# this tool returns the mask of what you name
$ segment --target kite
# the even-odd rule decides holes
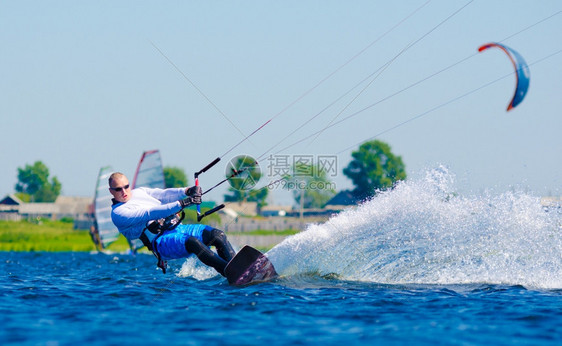
[[[512,49],[502,44],[498,43],[489,43],[479,47],[478,51],[481,52],[487,49],[492,47],[496,47],[502,50],[507,54],[511,61],[515,69],[516,81],[516,87],[515,92],[511,101],[508,106],[507,111],[512,109],[522,102],[528,90],[530,79],[530,71],[528,66],[523,58],[519,53]]]

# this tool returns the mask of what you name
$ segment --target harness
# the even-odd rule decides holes
[[[182,209],[181,214],[177,213],[164,218],[149,222],[141,234],[139,238],[142,242],[153,254],[157,259],[157,266],[162,269],[163,273],[166,274],[167,265],[167,261],[163,260],[159,252],[155,241],[167,231],[175,229],[182,221],[185,217],[185,213]]]

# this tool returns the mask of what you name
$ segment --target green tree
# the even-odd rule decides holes
[[[18,192],[20,193],[15,193],[16,197],[20,199],[23,202],[27,203],[31,202],[31,196],[26,193],[24,193]]]
[[[163,169],[164,171],[165,187],[167,188],[184,187],[188,185],[188,181],[187,177],[185,173],[181,168],[175,167],[166,167]]]
[[[293,175],[285,178],[287,183],[286,187],[291,190],[296,203],[303,206],[303,208],[322,208],[336,193],[335,188],[335,184],[330,181],[327,177],[327,172],[317,165],[313,165],[298,163],[293,168]]]
[[[242,155],[237,157],[230,162],[226,175],[230,186],[228,190],[230,194],[224,195],[224,202],[257,202],[258,210],[267,205],[266,201],[268,193],[268,188],[254,189],[262,174],[254,159],[249,156]],[[235,171],[240,172],[233,176]]]
[[[397,181],[406,179],[405,166],[401,157],[393,154],[389,145],[379,140],[374,140],[362,144],[357,151],[352,152],[353,159],[343,171],[346,176],[351,179],[355,187],[353,193],[357,199],[363,199],[374,195],[376,191],[391,188],[395,185]]]
[[[60,193],[62,186],[56,176],[49,180],[49,170],[46,165],[40,161],[36,161],[33,166],[27,165],[23,168],[18,168],[18,182],[15,186],[15,190],[21,194],[19,195],[28,195],[31,202],[54,202]]]

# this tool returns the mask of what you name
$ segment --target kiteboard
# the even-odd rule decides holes
[[[225,275],[230,285],[239,286],[268,281],[273,279],[278,276],[278,275],[273,265],[267,257],[259,251],[250,246],[245,245],[225,267]]]

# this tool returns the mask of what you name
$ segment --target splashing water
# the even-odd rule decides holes
[[[495,196],[488,193],[478,197],[461,197],[453,192],[454,176],[443,167],[428,172],[423,180],[401,182],[394,190],[383,192],[355,208],[340,213],[323,224],[309,226],[307,230],[287,239],[267,253],[279,272],[285,276],[314,273],[323,276],[334,275],[340,279],[392,284],[460,284],[483,283],[517,285],[540,288],[562,288],[562,231],[559,213],[547,213],[543,209],[538,198],[521,193],[508,192]]]
[[[194,255],[189,256],[191,257],[186,258],[181,267],[179,271],[176,275],[179,277],[191,277],[197,280],[206,280],[217,276],[218,274],[213,268],[206,266],[199,261]]]

